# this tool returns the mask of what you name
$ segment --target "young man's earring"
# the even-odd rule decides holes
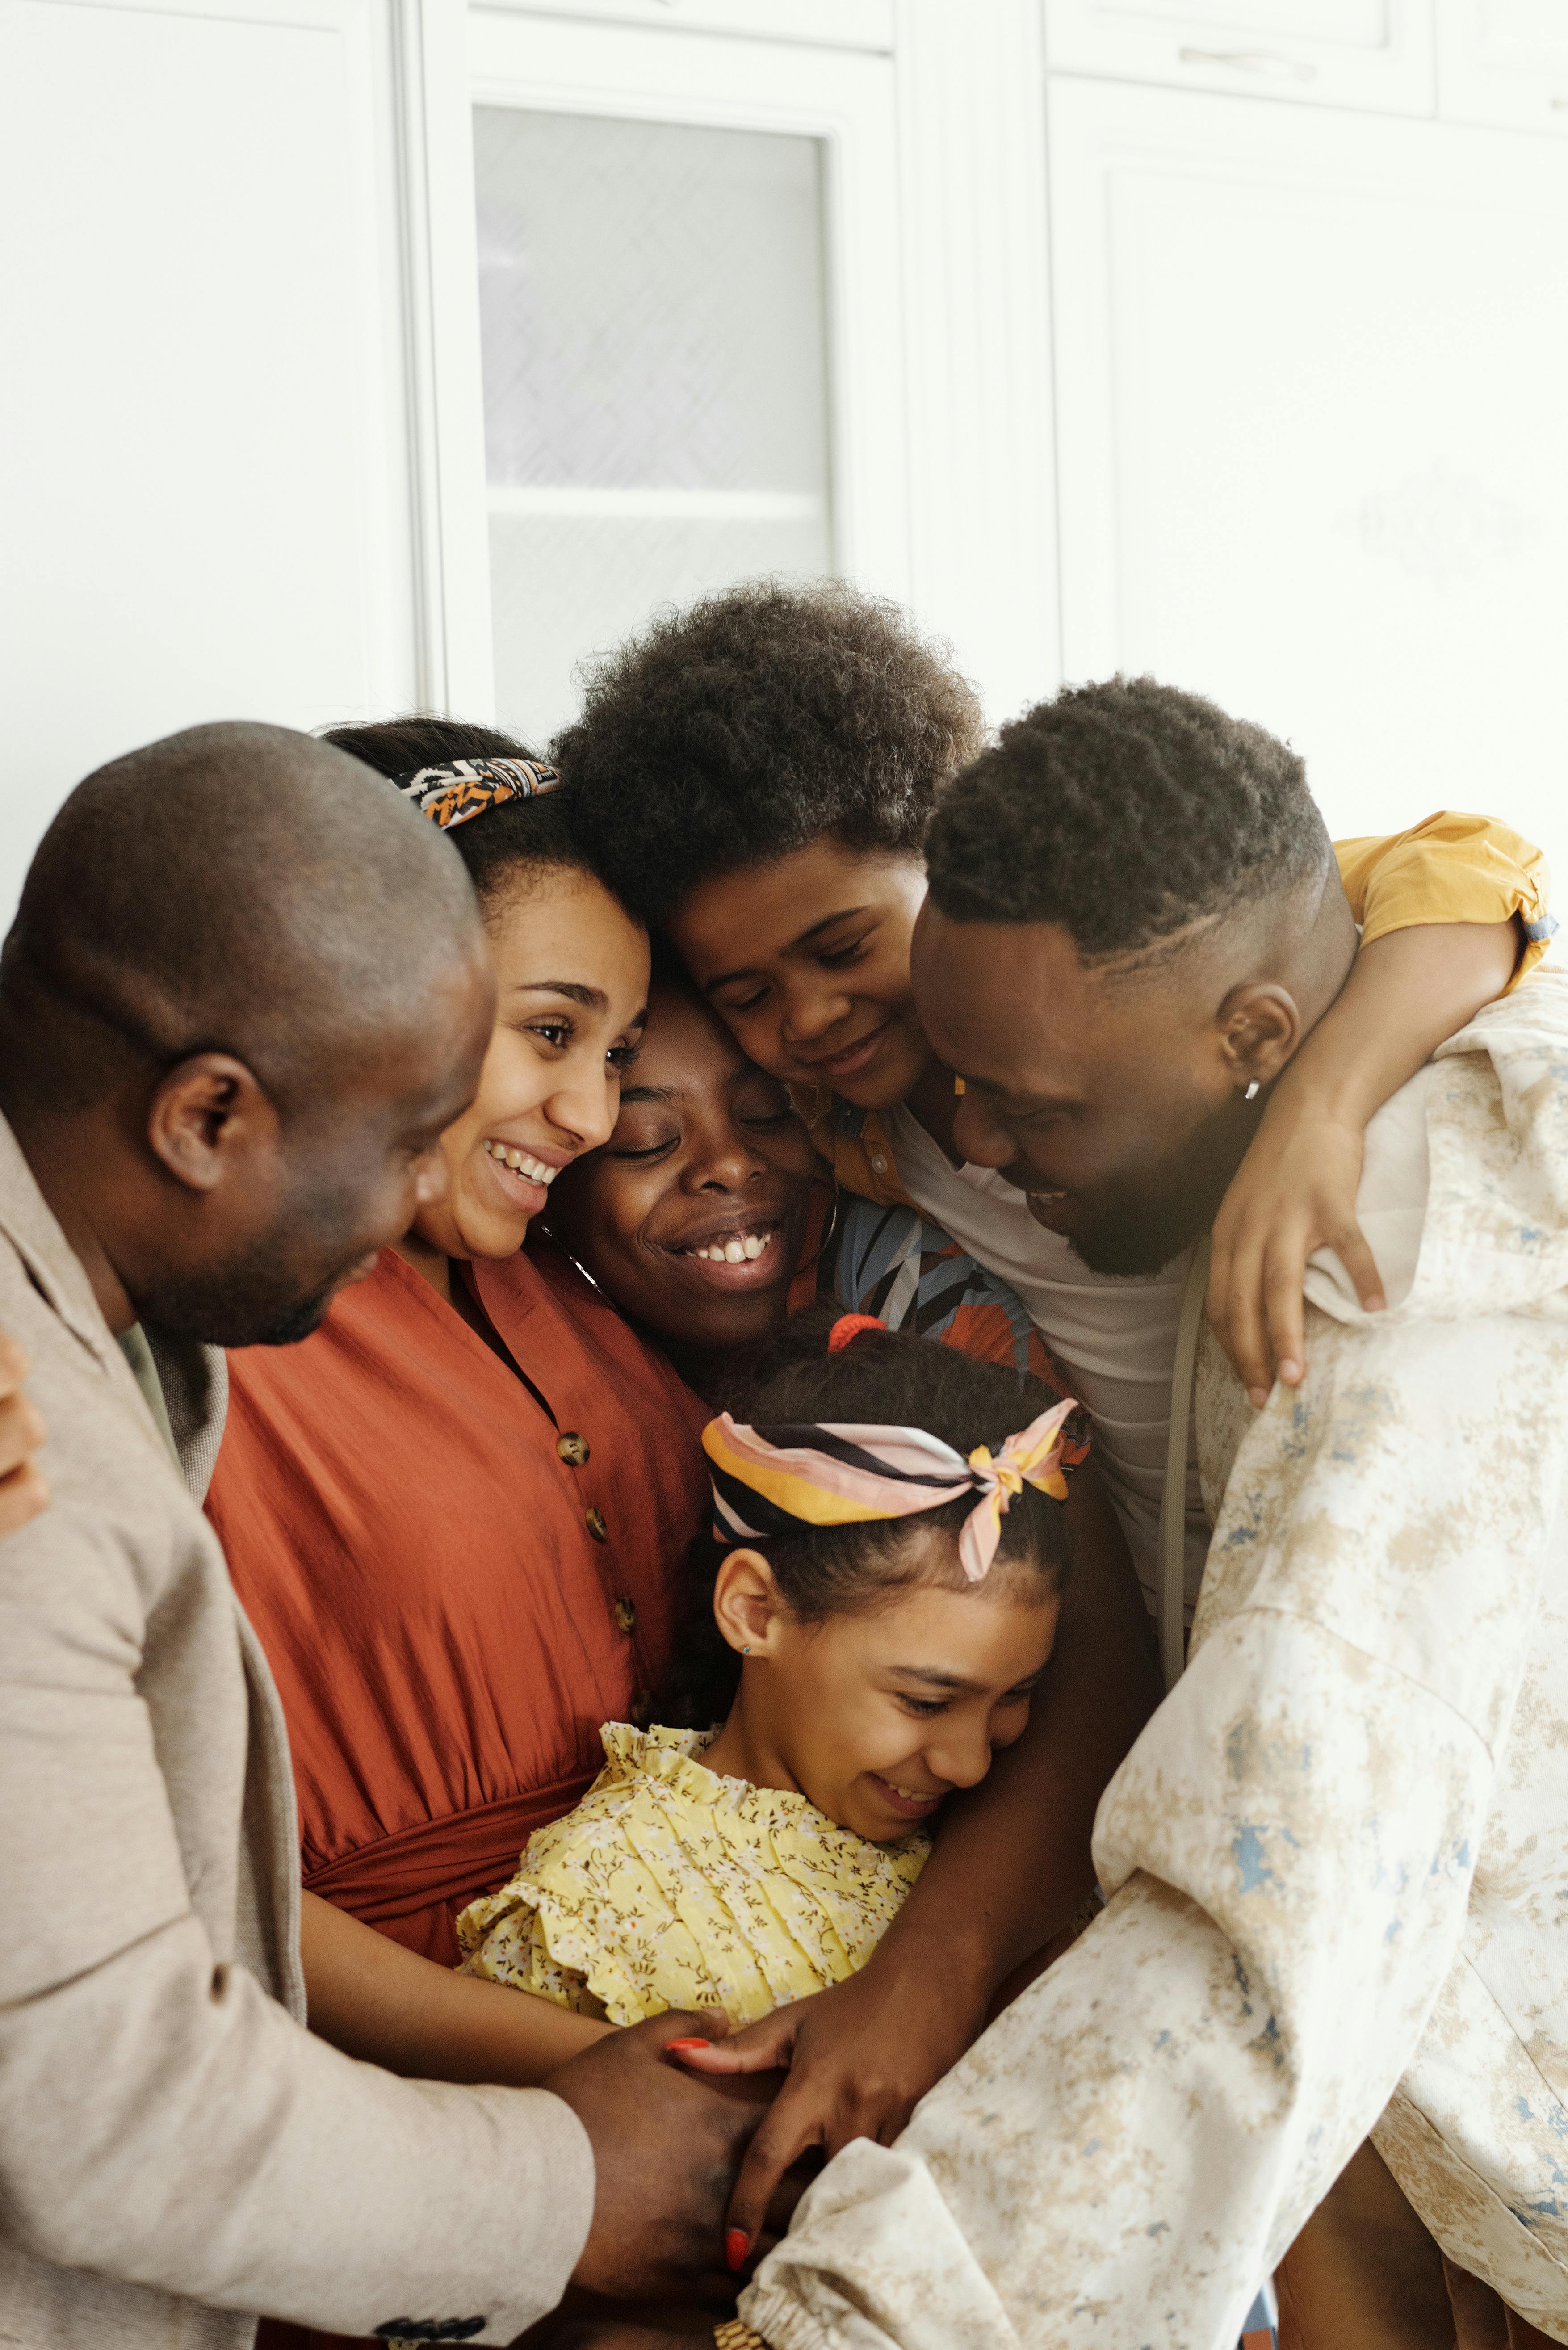
[[[1250,1102],[1255,1098],[1261,1090],[1260,1081],[1254,1080],[1249,1083],[1244,1095],[1244,1100]]]
[[[750,1644],[743,1644],[742,1651],[742,1655],[749,1655],[751,1651]]]

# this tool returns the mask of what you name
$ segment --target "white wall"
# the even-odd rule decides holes
[[[614,102],[686,120],[792,122],[831,142],[838,193],[836,480],[849,564],[950,635],[998,718],[1070,677],[1140,666],[1205,690],[1298,741],[1336,830],[1399,824],[1443,802],[1511,813],[1568,865],[1568,792],[1556,683],[1568,631],[1568,139],[1566,12],[1534,0],[576,0],[464,10],[452,0],[0,0],[0,313],[9,334],[1,448],[6,686],[0,915],[60,794],[96,761],[163,730],[217,714],[259,714],[303,725],[429,702],[483,717],[493,696],[469,122],[472,98],[575,109]]]
[[[5,753],[0,795],[0,915],[7,914],[35,841],[67,788],[104,758],[171,729],[218,716],[257,716],[306,726],[418,699],[389,19],[384,0],[159,0],[156,5],[0,0],[0,307],[8,349],[1,401]]]

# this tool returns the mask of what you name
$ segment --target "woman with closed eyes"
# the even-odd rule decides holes
[[[1018,1296],[911,1208],[884,1208],[846,1193],[837,1197],[784,1084],[751,1061],[667,953],[656,948],[646,1031],[622,1087],[618,1122],[608,1141],[562,1173],[541,1226],[715,1409],[732,1399],[787,1313],[826,1301],[1061,1386],[1049,1356]]]

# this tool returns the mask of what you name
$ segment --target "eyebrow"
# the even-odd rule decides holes
[[[895,1676],[956,1691],[981,1692],[985,1686],[962,1676],[936,1668],[895,1665],[887,1669]],[[1010,1688],[1032,1686],[1042,1677],[1037,1671],[1010,1684]]]
[[[538,981],[514,983],[513,993],[550,993],[563,996],[587,1009],[605,1012],[608,1007],[608,999],[604,991],[580,983],[551,979],[543,979]]]
[[[608,1008],[608,997],[603,990],[576,983],[547,979],[533,982],[518,982],[514,983],[511,993],[546,993],[562,996],[586,1009],[597,1012],[606,1012]],[[625,1024],[633,1029],[645,1028],[648,1015],[646,1004]]]
[[[867,904],[840,909],[826,915],[789,941],[783,951],[789,954],[807,946],[823,932],[839,922],[876,910]],[[754,966],[743,966],[715,976],[704,983],[704,993],[711,993],[720,987],[751,976]]]

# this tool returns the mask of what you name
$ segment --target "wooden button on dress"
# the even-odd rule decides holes
[[[590,1457],[590,1448],[587,1440],[576,1431],[565,1431],[557,1440],[556,1448],[558,1457],[568,1466],[579,1468],[587,1464]]]
[[[635,1603],[628,1597],[623,1596],[616,1601],[613,1612],[617,1625],[623,1633],[628,1635],[634,1630],[637,1619],[637,1613]]]
[[[602,1512],[597,1507],[590,1507],[586,1513],[586,1522],[592,1537],[599,1543],[606,1543],[608,1539],[607,1526]]]

